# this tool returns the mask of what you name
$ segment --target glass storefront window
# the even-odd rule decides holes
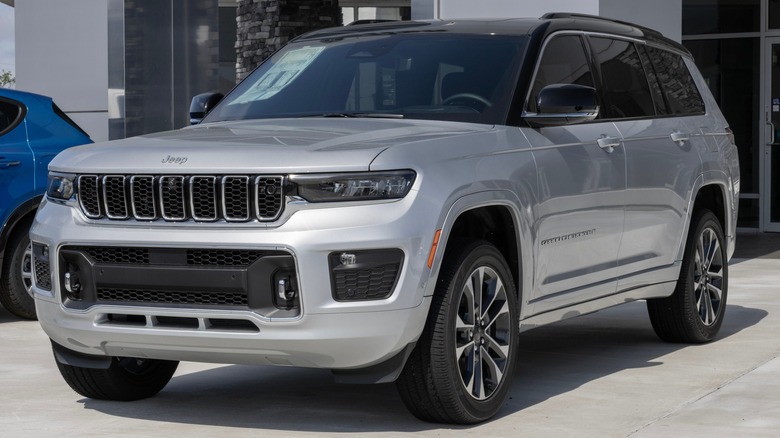
[[[713,40],[689,40],[683,42],[693,55],[696,63],[734,133],[739,153],[741,177],[741,192],[746,193],[759,193],[759,125],[756,121],[761,117],[760,72],[760,38],[735,38]]]
[[[780,0],[768,0],[768,29],[780,29]]]
[[[684,35],[691,35],[725,33],[760,32],[760,20],[761,0],[682,0],[682,29]],[[776,0],[770,0],[770,8],[772,8],[771,3]],[[777,21],[780,22],[780,16]]]

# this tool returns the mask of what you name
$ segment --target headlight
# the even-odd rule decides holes
[[[297,186],[298,195],[310,202],[358,201],[402,198],[410,191],[416,175],[411,169],[402,171],[354,173],[328,174],[298,175],[290,175],[290,181]]]
[[[56,200],[70,200],[75,194],[75,176],[73,175],[50,173],[48,177],[47,189],[46,194],[49,199]]]

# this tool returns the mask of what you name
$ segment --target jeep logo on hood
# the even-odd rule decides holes
[[[169,155],[166,158],[162,159],[161,163],[166,164],[179,164],[179,165],[183,164],[188,161],[188,157],[173,157]]]

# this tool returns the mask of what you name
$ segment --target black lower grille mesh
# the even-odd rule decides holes
[[[390,295],[398,274],[398,264],[389,264],[368,269],[343,270],[334,272],[335,294],[337,300],[355,300],[378,299],[385,298]]]
[[[51,276],[50,265],[47,261],[40,260],[36,260],[33,262],[34,268],[35,282],[38,287],[45,290],[52,290]]]
[[[132,289],[100,288],[97,292],[98,302],[113,302],[153,304],[192,304],[222,306],[247,306],[248,300],[246,294],[238,293],[212,292],[190,291],[176,291],[141,289]]]

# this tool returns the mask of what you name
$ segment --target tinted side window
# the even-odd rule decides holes
[[[602,81],[608,107],[607,112],[609,117],[616,118],[647,117],[656,115],[650,89],[640,59],[633,43],[627,41],[598,37],[590,38],[592,48],[601,69]]]
[[[656,112],[659,115],[665,115],[669,114],[666,102],[664,97],[656,74],[653,66],[647,54],[645,46],[636,46],[639,53],[650,87]]]
[[[656,74],[667,102],[670,114],[702,114],[705,110],[704,103],[681,55],[653,47],[647,47],[648,54],[655,69]]]
[[[10,102],[0,100],[0,134],[4,133],[16,120],[20,113],[21,109],[16,105]]]
[[[593,79],[582,42],[580,37],[575,35],[556,36],[546,45],[537,69],[528,106],[528,112],[538,112],[537,99],[539,91],[545,86],[553,84],[575,84],[594,87]]]

